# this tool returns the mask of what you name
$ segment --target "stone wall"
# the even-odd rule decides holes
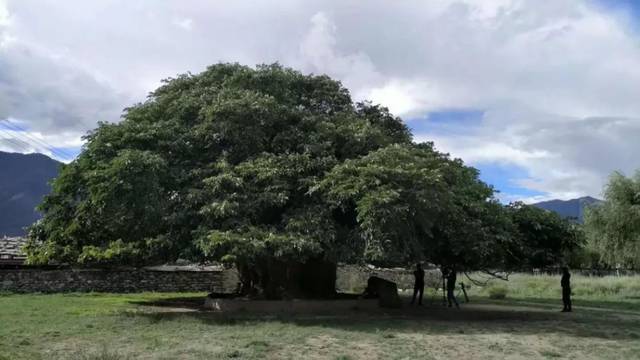
[[[188,291],[226,293],[235,292],[239,280],[235,270],[224,270],[220,268],[202,270],[195,267],[191,270],[181,270],[189,267],[166,267],[139,269],[103,270],[93,269],[42,269],[32,268],[10,269],[0,269],[0,292],[34,293],[77,292],[109,292],[118,293],[151,291],[164,292],[183,292]],[[358,293],[363,291],[370,276],[377,276],[395,282],[399,289],[412,289],[414,280],[412,270],[398,269],[381,269],[368,266],[342,265],[337,268],[336,288],[339,292]],[[425,282],[427,287],[439,286],[441,279],[440,271],[436,269],[425,269]]]
[[[25,255],[21,252],[21,248],[25,245],[27,239],[19,237],[5,237],[0,237],[0,266],[13,266],[22,265],[26,259]]]
[[[234,291],[238,280],[235,272],[219,270],[211,271],[157,271],[140,269],[122,270],[66,269],[53,270],[35,269],[17,269],[13,270],[0,270],[0,292],[9,292],[28,293],[39,292],[43,293],[64,292],[108,292],[119,293],[153,291],[164,292],[184,292],[188,291],[228,293]]]

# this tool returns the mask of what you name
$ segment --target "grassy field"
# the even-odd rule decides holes
[[[591,277],[575,275],[571,278],[573,296],[577,305],[582,308],[589,307],[624,310],[640,311],[640,276],[621,276]],[[546,275],[534,276],[518,274],[514,274],[509,277],[509,281],[492,281],[485,287],[472,287],[469,292],[472,296],[489,297],[492,291],[499,289],[498,293],[504,291],[510,303],[518,303],[561,304],[561,289],[559,285],[559,276],[552,276]]]
[[[470,288],[471,302],[458,310],[441,307],[439,296],[432,291],[427,294],[425,307],[407,307],[398,310],[364,313],[355,311],[331,316],[280,317],[247,315],[224,316],[199,310],[198,305],[204,294],[172,294],[156,293],[134,294],[0,295],[0,359],[281,359],[553,359],[560,358],[583,359],[640,359],[640,277],[604,278],[574,278],[575,312],[570,314],[560,312],[558,277],[514,275],[508,283],[494,282],[483,288]],[[506,287],[506,299],[497,300],[488,297],[492,287]]]

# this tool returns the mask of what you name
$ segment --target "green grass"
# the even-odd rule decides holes
[[[573,275],[571,279],[572,287],[572,296],[574,305],[580,307],[594,307],[611,309],[640,311],[640,276],[621,276],[593,277]],[[506,290],[505,296],[512,302],[534,302],[544,304],[561,304],[561,297],[560,276],[541,275],[537,276],[518,274],[514,274],[509,277],[509,281],[493,280],[484,287],[471,287],[469,292],[472,296],[491,297],[491,292],[502,288]]]
[[[435,304],[423,308],[409,307],[394,311],[356,312],[326,316],[275,317],[244,314],[227,316],[197,310],[197,304],[205,294],[168,294],[164,293],[112,294],[0,295],[0,359],[264,359],[487,359],[504,358],[537,359],[571,358],[576,359],[640,359],[640,310],[637,285],[640,278],[574,279],[576,313],[560,314],[559,278],[516,275],[507,283],[497,282],[508,289],[504,300],[488,300],[489,287],[470,289],[472,303],[462,305],[462,310],[444,308]]]

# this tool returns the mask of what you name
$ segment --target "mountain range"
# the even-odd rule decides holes
[[[50,191],[49,183],[58,173],[61,163],[41,154],[24,154],[0,152],[0,236],[20,236],[25,235],[25,228],[37,220],[41,215],[34,209]]]
[[[573,219],[582,224],[584,220],[584,211],[587,206],[602,204],[602,200],[601,200],[588,196],[575,199],[567,200],[551,200],[532,204],[533,206],[558,213],[561,216],[565,218]]]

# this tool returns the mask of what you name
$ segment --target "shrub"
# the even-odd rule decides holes
[[[494,286],[489,289],[489,298],[492,299],[505,299],[507,294],[508,290],[505,286]]]

